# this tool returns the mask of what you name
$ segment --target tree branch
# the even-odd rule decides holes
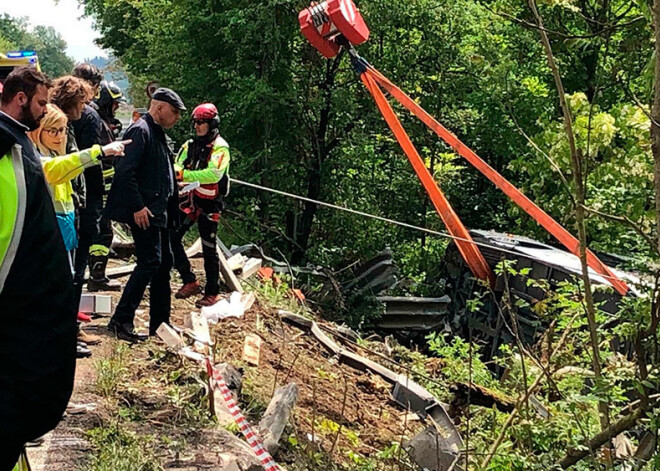
[[[598,449],[613,438],[627,430],[633,428],[644,415],[648,411],[653,407],[658,404],[657,400],[651,402],[641,403],[639,408],[632,413],[624,417],[583,444],[585,449],[569,449],[566,455],[558,462],[558,466],[564,469],[574,465],[589,454],[589,450]]]

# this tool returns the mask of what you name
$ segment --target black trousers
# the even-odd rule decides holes
[[[110,220],[102,216],[102,213],[104,204],[102,195],[88,195],[86,201],[86,207],[79,210],[79,234],[78,247],[76,251],[74,282],[82,285],[89,257],[89,250],[92,245],[102,245],[110,249],[113,237],[113,232]]]
[[[130,227],[135,243],[135,252],[137,259],[136,267],[126,285],[113,316],[114,320],[121,323],[133,323],[135,312],[141,301],[148,285],[150,285],[150,331],[154,332],[162,322],[169,322],[171,306],[170,272],[173,262],[170,241],[170,231],[166,228],[156,227],[152,225],[144,231],[132,222]]]
[[[99,233],[99,223],[101,218],[103,207],[103,199],[102,195],[88,195],[85,203],[85,207],[79,210],[78,249],[77,247],[74,266],[75,270],[74,279],[74,283],[82,284],[84,280],[84,276],[88,261],[90,246],[93,244]]]
[[[6,435],[0,435],[0,438],[2,445],[0,445],[0,471],[12,471],[18,460],[25,444],[16,442],[14,437],[9,433]]]
[[[202,249],[206,276],[205,295],[215,295],[219,294],[219,258],[217,252],[217,245],[216,238],[218,227],[218,222],[210,220],[206,214],[202,213],[197,220],[198,227],[202,244]],[[182,214],[181,217],[182,223],[178,228],[172,231],[172,249],[174,260],[174,264],[182,279],[183,283],[188,283],[196,281],[196,277],[191,268],[190,262],[185,252],[183,244],[183,238],[189,229],[194,225],[194,221]]]

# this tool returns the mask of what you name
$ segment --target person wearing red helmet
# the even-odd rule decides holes
[[[219,119],[216,107],[210,103],[203,103],[194,109],[191,117],[195,136],[183,144],[176,158],[175,169],[177,181],[188,184],[198,182],[199,186],[181,196],[180,204],[182,222],[171,237],[174,264],[182,279],[183,285],[174,296],[180,299],[188,298],[201,292],[201,286],[192,270],[182,243],[185,233],[197,222],[202,244],[206,282],[203,298],[197,301],[197,307],[213,305],[221,299],[219,295],[219,261],[216,245],[216,237],[219,219],[223,204],[223,199],[229,192],[229,169],[230,157],[228,145],[218,132]]]

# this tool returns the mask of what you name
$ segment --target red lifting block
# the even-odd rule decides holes
[[[366,41],[369,37],[369,30],[360,13],[352,0],[328,0],[318,4],[314,4],[299,13],[299,21],[302,33],[310,42],[325,58],[332,58],[339,52],[340,46],[337,40],[341,35],[353,45],[358,45]]]

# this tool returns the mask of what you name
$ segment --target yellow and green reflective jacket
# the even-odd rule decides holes
[[[98,144],[88,149],[63,156],[42,156],[41,159],[46,180],[51,188],[51,192],[56,213],[63,213],[63,214],[75,212],[75,208],[73,198],[74,192],[71,181],[83,172],[85,168],[100,164],[101,148]]]
[[[212,144],[212,148],[206,168],[196,169],[188,169],[183,166],[188,157],[188,150],[189,146],[192,142],[192,140],[185,142],[178,153],[174,167],[176,173],[183,176],[179,180],[185,182],[193,182],[197,181],[201,184],[213,184],[217,183],[227,174],[230,161],[229,147],[226,141],[218,135]]]
[[[20,149],[17,145],[7,155],[0,158],[0,293],[15,256],[23,226],[25,207],[25,192],[23,172],[23,165]]]
[[[50,157],[42,156],[41,160],[46,180],[49,185],[57,220],[67,251],[75,249],[78,245],[78,240],[75,221],[75,206],[73,197],[74,191],[71,181],[82,173],[84,169],[100,163],[101,147],[96,145],[89,149],[72,153],[64,156],[56,156]]]

